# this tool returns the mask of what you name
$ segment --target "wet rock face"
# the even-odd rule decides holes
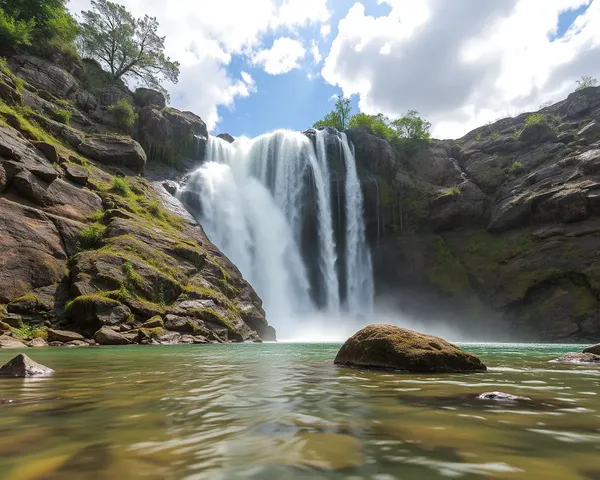
[[[369,325],[357,333],[345,342],[335,358],[335,363],[339,365],[369,368],[382,368],[415,372],[462,372],[485,371],[487,367],[475,355],[466,352],[440,338],[427,335],[390,325]]]
[[[53,374],[53,370],[30,359],[27,355],[20,354],[0,368],[0,377],[32,377],[47,376]]]

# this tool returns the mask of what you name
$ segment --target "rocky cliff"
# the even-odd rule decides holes
[[[162,186],[147,179],[172,176],[201,159],[207,134],[204,122],[194,114],[167,107],[161,94],[141,88],[134,94],[123,85],[108,82],[95,62],[57,65],[35,57],[17,56],[0,65],[0,284],[0,346],[21,341],[44,345],[44,338],[52,344],[195,343],[272,340],[276,332],[267,324],[258,296],[237,270],[207,238],[201,227]],[[133,105],[133,125],[123,121],[123,113],[113,107],[122,99]]]
[[[600,114],[600,88],[589,88],[572,93],[566,100],[532,113],[504,119],[477,129],[455,141],[434,141],[409,155],[362,127],[351,129],[347,135],[356,145],[357,160],[361,163],[369,234],[373,247],[378,295],[393,308],[428,321],[443,320],[479,337],[547,341],[594,341],[600,338]]]

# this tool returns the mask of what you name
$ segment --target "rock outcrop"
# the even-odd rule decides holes
[[[594,253],[600,249],[600,139],[596,125],[600,120],[600,88],[592,87],[573,93],[565,100],[533,114],[527,113],[479,128],[457,140],[433,141],[414,152],[394,151],[392,173],[382,176],[380,160],[390,158],[390,146],[361,126],[360,136],[348,130],[348,136],[353,139],[363,181],[367,230],[372,244],[377,293],[390,307],[422,319],[443,320],[473,337],[524,341],[591,342],[600,340],[600,264]]]
[[[0,248],[0,348],[21,348],[46,345],[86,346],[96,344],[242,342],[274,339],[274,331],[267,323],[260,299],[233,264],[209,241],[202,229],[173,196],[141,175],[147,172],[147,152],[153,168],[160,170],[178,167],[168,163],[181,160],[198,161],[208,132],[203,120],[193,114],[167,107],[161,93],[142,88],[134,95],[121,84],[110,82],[94,62],[82,62],[83,71],[67,72],[59,66],[34,57],[17,56],[8,61],[15,73],[0,73]],[[137,141],[121,133],[108,107],[123,98],[135,105],[139,118],[134,131],[148,152]],[[53,115],[60,110],[70,112],[70,126],[66,116]],[[181,320],[169,325],[171,316]],[[182,323],[190,329],[173,328]],[[92,71],[95,82],[88,82]]]
[[[412,372],[462,372],[485,371],[486,367],[475,355],[461,350],[457,347],[440,338],[389,325],[369,325],[358,332],[345,342],[335,358],[335,364],[354,367],[391,369]]]

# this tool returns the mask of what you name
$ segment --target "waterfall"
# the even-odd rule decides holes
[[[349,312],[366,314],[372,312],[374,291],[371,257],[366,240],[365,227],[362,215],[363,209],[363,197],[357,172],[355,159],[347,140],[346,134],[342,133],[341,145],[344,153],[346,172],[345,192],[346,210],[346,261],[347,283],[347,300]]]
[[[205,161],[190,177],[183,190],[198,195],[200,207],[187,205],[202,225],[211,241],[220,248],[239,269],[262,299],[270,322],[283,335],[297,328],[303,319],[322,313],[331,318],[347,313],[355,315],[369,313],[373,305],[373,284],[370,254],[366,240],[363,216],[363,200],[353,153],[344,134],[340,138],[324,131],[316,131],[314,144],[305,134],[289,131],[278,131],[250,140],[239,140],[231,144],[219,138],[209,137],[206,147]],[[346,173],[343,193],[345,222],[345,246],[336,245],[334,223],[329,165],[326,144],[333,139],[340,146]],[[339,272],[347,276],[345,283],[340,283]],[[344,296],[340,291],[340,285],[345,285]]]

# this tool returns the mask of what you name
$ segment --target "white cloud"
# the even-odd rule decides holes
[[[251,75],[244,71],[241,71],[241,76],[244,82],[248,85],[254,85],[255,83],[255,82]]]
[[[319,50],[319,48],[318,43],[314,40],[313,39],[311,46],[311,52],[315,64],[319,64],[322,60],[323,58]]]
[[[600,76],[600,0],[533,0],[507,0],[492,2],[473,0],[450,2],[446,0],[380,0],[392,7],[388,16],[375,18],[366,14],[363,3],[356,2],[338,25],[338,34],[325,61],[322,74],[325,81],[342,88],[345,96],[359,94],[359,107],[368,113],[381,112],[394,117],[414,108],[432,122],[435,135],[443,137],[457,137],[477,126],[511,112],[531,110],[548,100],[559,100],[575,88],[574,81],[582,75]],[[591,4],[563,37],[552,42],[561,12]]]
[[[295,31],[309,25],[319,25],[329,20],[330,14],[327,8],[327,0],[169,0],[118,0],[136,16],[148,15],[156,16],[160,24],[159,33],[166,36],[166,53],[181,64],[179,83],[175,85],[165,85],[170,92],[174,106],[193,111],[201,116],[212,131],[219,120],[217,106],[232,106],[236,98],[247,96],[257,89],[253,83],[247,82],[244,74],[241,81],[233,77],[227,70],[233,55],[241,54],[252,58],[261,45],[263,36],[275,32]],[[90,0],[71,0],[68,5],[71,11],[77,13],[90,8]]]
[[[331,31],[331,25],[329,24],[323,24],[320,29],[320,33],[323,38],[327,38],[329,35]]]
[[[277,75],[286,73],[300,66],[299,61],[305,56],[306,52],[302,42],[288,37],[281,37],[276,39],[270,49],[261,49],[253,56],[253,62],[258,65],[262,65],[265,71],[272,75]]]

